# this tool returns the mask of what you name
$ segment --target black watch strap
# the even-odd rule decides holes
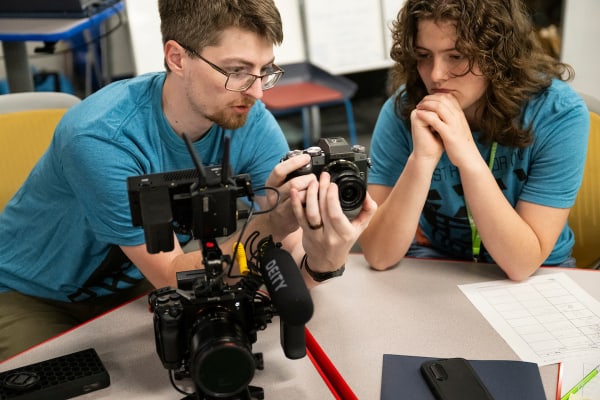
[[[304,266],[307,272],[312,279],[317,282],[322,282],[329,279],[343,275],[345,268],[345,264],[341,266],[341,267],[334,271],[322,272],[317,272],[310,269],[307,258],[305,254],[303,258],[300,266]]]

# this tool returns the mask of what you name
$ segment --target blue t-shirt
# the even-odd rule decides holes
[[[493,166],[493,174],[504,195],[513,207],[520,200],[551,207],[568,208],[572,206],[581,182],[586,153],[589,130],[589,114],[584,102],[565,82],[554,80],[551,86],[529,101],[523,111],[523,126],[533,125],[534,142],[525,149],[517,149],[498,145]],[[433,174],[430,189],[419,222],[419,228],[431,245],[451,257],[465,259],[472,259],[471,232],[458,169],[450,161],[444,152]],[[393,187],[402,172],[413,147],[412,135],[408,126],[394,111],[395,94],[387,100],[382,108],[375,127],[370,149],[372,165],[368,178],[370,183]],[[544,265],[558,265],[569,259],[575,236],[566,224]],[[484,160],[489,160],[491,147],[477,144]],[[480,259],[490,262],[494,262],[484,248]],[[476,140],[480,133],[474,131],[473,135]]]
[[[0,215],[0,292],[14,290],[31,295],[64,301],[78,301],[107,294],[131,286],[142,278],[140,271],[125,257],[118,247],[145,243],[143,229],[132,225],[126,182],[127,177],[195,167],[184,141],[172,129],[164,116],[161,105],[165,73],[153,73],[114,83],[93,94],[67,112],[59,124],[50,145],[25,182]],[[231,136],[230,150],[233,175],[245,173],[250,175],[253,187],[263,186],[271,171],[290,148],[277,122],[261,101],[255,103],[244,126],[235,130],[225,130],[215,125],[193,145],[204,165],[221,164],[223,136]]]

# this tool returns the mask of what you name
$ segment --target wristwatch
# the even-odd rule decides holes
[[[322,282],[329,279],[343,275],[345,268],[345,263],[339,268],[337,270],[325,272],[317,272],[310,269],[307,259],[307,256],[305,255],[302,260],[301,266],[303,264],[307,272],[312,279],[317,282]]]

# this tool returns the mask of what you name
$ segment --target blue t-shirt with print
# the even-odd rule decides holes
[[[145,242],[143,229],[132,225],[126,182],[127,177],[195,167],[185,143],[171,128],[162,111],[162,89],[166,73],[151,73],[127,80],[118,81],[93,94],[67,112],[60,122],[50,145],[25,182],[0,215],[0,292],[14,290],[31,295],[64,301],[78,301],[109,294],[132,285],[142,278],[140,271],[130,263],[117,246],[135,246]],[[249,114],[245,126],[235,130],[225,130],[215,125],[199,140],[192,144],[204,165],[221,164],[223,136],[230,136],[230,160],[233,174],[250,174],[253,187],[263,186],[271,171],[290,148],[277,122],[262,102],[256,102]]]
[[[520,200],[550,207],[568,208],[573,205],[581,181],[586,154],[589,129],[589,114],[584,102],[565,82],[554,80],[550,86],[527,103],[523,112],[523,126],[532,125],[534,136],[533,143],[523,150],[498,145],[493,166],[493,174],[504,195],[513,207]],[[433,173],[430,189],[419,222],[419,228],[431,246],[453,258],[472,259],[471,229],[469,223],[458,170],[444,153]],[[370,149],[372,165],[368,178],[370,183],[393,187],[402,172],[413,147],[412,135],[408,126],[394,111],[395,94],[387,100],[382,108],[375,127]],[[569,259],[575,236],[566,224],[544,265],[558,265]],[[484,160],[490,160],[491,146],[477,145]],[[484,248],[481,257],[483,261],[494,262]],[[474,131],[474,139],[480,134]]]

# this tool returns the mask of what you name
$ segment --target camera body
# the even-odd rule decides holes
[[[367,193],[367,174],[371,163],[364,146],[358,145],[350,146],[343,137],[320,138],[317,146],[312,146],[302,150],[292,150],[287,153],[283,160],[303,154],[311,155],[311,161],[305,166],[289,174],[286,180],[299,176],[312,173],[319,177],[324,170],[331,175],[331,182],[338,184],[340,204],[346,216],[353,218],[360,212]]]
[[[198,393],[210,397],[230,398],[246,389],[253,378],[255,369],[262,369],[262,360],[259,354],[252,354],[252,345],[257,339],[257,331],[265,329],[270,322],[276,311],[267,297],[258,302],[254,295],[262,283],[260,277],[251,274],[243,278],[235,285],[226,285],[220,278],[219,267],[206,269],[181,272],[177,274],[178,289],[168,287],[155,290],[148,297],[150,308],[154,313],[154,323],[156,350],[165,368],[174,371],[176,379],[191,378]],[[214,258],[213,266],[221,263],[220,259]]]

